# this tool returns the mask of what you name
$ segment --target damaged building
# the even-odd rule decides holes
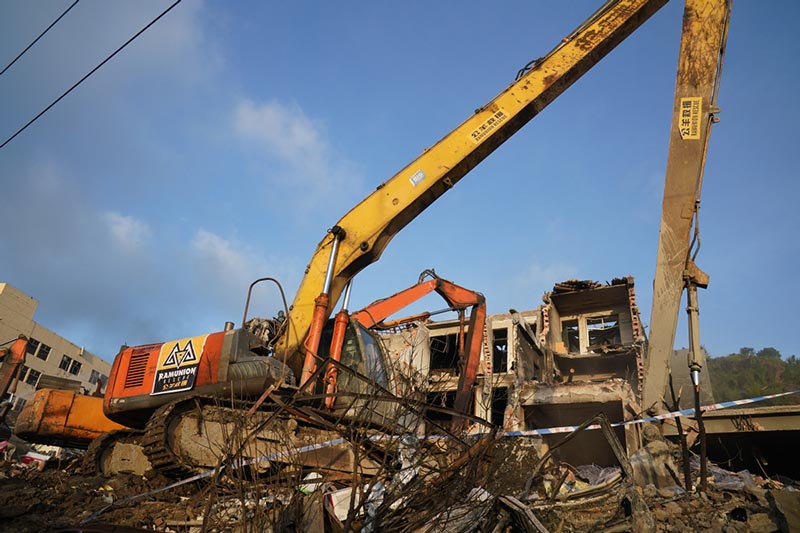
[[[577,426],[598,413],[603,413],[613,422],[632,420],[639,415],[645,340],[635,296],[633,278],[627,277],[613,280],[608,286],[588,281],[559,283],[544,297],[544,305],[540,307],[541,325],[538,335],[540,350],[552,373],[539,379],[520,379],[516,405],[511,406],[515,422],[524,429]],[[587,432],[560,449],[561,459],[573,464],[611,465],[616,461],[598,432]],[[642,445],[637,426],[615,429],[628,454]],[[551,446],[563,438],[558,435],[544,437]]]
[[[636,301],[633,277],[622,277],[607,284],[573,280],[557,284],[543,298],[544,304],[535,309],[487,316],[480,369],[474,392],[472,414],[510,432],[577,425],[602,412],[613,422],[632,420],[640,414],[645,338]],[[452,408],[458,380],[459,358],[466,327],[463,320],[419,324],[384,336],[388,350],[415,381],[417,390],[425,389],[428,404]],[[572,464],[615,465],[615,458],[599,432],[586,432],[559,449],[561,459]],[[615,429],[628,454],[642,446],[638,426]],[[546,435],[541,443],[545,449],[560,442],[562,435]],[[445,419],[450,416],[444,412],[439,418]]]

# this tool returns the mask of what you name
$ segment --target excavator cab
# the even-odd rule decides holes
[[[396,393],[392,384],[393,374],[390,361],[385,351],[380,337],[356,320],[349,320],[346,328],[341,350],[341,359],[338,365],[330,360],[330,352],[334,328],[334,320],[329,320],[322,333],[319,355],[324,359],[326,364],[333,365],[336,369],[336,385],[332,407],[333,411],[339,415],[348,418],[357,414],[362,417],[364,413],[369,412],[374,423],[385,423],[385,419],[393,413],[392,404],[385,401],[378,401],[375,396],[385,396],[385,391]],[[327,385],[327,381],[319,378],[315,385],[315,392],[323,393]]]

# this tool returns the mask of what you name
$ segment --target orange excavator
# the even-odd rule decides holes
[[[36,443],[81,449],[85,449],[94,440],[109,432],[128,429],[126,427],[107,418],[102,411],[103,397],[86,395],[67,390],[51,389],[41,389],[36,391],[17,416],[14,432],[18,436],[27,441]]]
[[[249,327],[234,329],[165,343],[122,348],[113,365],[104,404],[106,415],[129,427],[144,427],[155,409],[164,403],[160,397],[169,393],[171,400],[199,396],[222,398],[233,396],[239,398],[256,397],[270,386],[277,384],[292,389],[297,387],[292,370],[281,364],[280,359],[270,353],[273,348],[269,338],[284,327],[284,323],[257,319],[262,331],[266,329],[269,333],[260,337]],[[300,388],[309,393],[327,394],[326,407],[334,408],[337,388],[335,364],[321,373],[317,363],[342,362],[342,352],[352,339],[357,338],[361,353],[350,353],[345,364],[371,375],[375,368],[384,368],[379,373],[386,374],[391,363],[380,349],[370,350],[365,347],[375,343],[373,329],[381,325],[383,320],[432,291],[440,294],[448,304],[450,310],[461,311],[472,308],[462,356],[462,370],[456,404],[458,412],[467,413],[479,362],[486,312],[485,297],[436,275],[434,271],[428,270],[422,273],[417,284],[352,314],[348,313],[349,291],[336,318],[320,329],[318,337],[331,340],[320,347],[319,339],[311,362],[302,369],[307,378],[301,381]],[[423,314],[392,323],[396,325],[414,319],[423,319]],[[383,387],[390,384],[385,380],[380,380]],[[128,370],[120,380],[122,368]]]
[[[104,401],[105,415],[125,426],[144,429],[143,445],[153,464],[170,468],[183,460],[176,447],[197,445],[190,437],[199,420],[223,420],[220,411],[207,403],[200,407],[196,398],[255,398],[285,391],[326,398],[328,408],[347,411],[347,404],[338,400],[350,394],[363,394],[363,380],[333,381],[338,371],[348,368],[373,381],[371,387],[390,387],[391,367],[374,332],[358,320],[340,321],[333,345],[323,342],[329,317],[345,289],[361,270],[378,259],[392,238],[417,216],[521,128],[665,4],[667,0],[613,0],[606,3],[548,53],[525,66],[509,86],[354,207],[322,239],[308,265],[291,307],[285,307],[284,320],[269,320],[236,328],[231,324],[222,331],[162,343],[123,348],[114,361]],[[455,409],[462,415],[468,415],[477,360],[463,361]],[[477,324],[467,334],[468,353],[481,342]],[[376,409],[374,415],[388,421],[393,414]],[[214,444],[197,452],[214,455]],[[254,425],[260,414],[247,410]],[[448,294],[449,289],[441,284],[436,290]],[[227,412],[227,418],[235,417],[238,412]]]
[[[208,454],[208,442],[198,447],[194,439],[173,438],[191,421],[201,434],[221,437],[219,443],[211,447],[222,449],[223,435],[234,432],[235,416],[227,417],[229,424],[221,422],[230,411],[218,406],[206,406],[203,416],[185,413],[185,405],[196,405],[198,396],[184,397],[185,402],[173,400],[168,409],[160,408],[158,418],[162,423],[140,425],[135,418],[125,419],[126,425],[118,424],[103,415],[102,398],[81,395],[70,391],[42,389],[18,416],[17,435],[30,441],[89,449],[88,462],[103,474],[127,472],[140,474],[151,468],[151,463],[166,473],[213,467],[219,454]],[[448,307],[434,313],[456,311],[463,320],[458,351],[461,368],[454,406],[457,413],[471,412],[472,389],[480,361],[486,314],[485,297],[440,277],[432,270],[425,270],[415,285],[350,314],[347,309],[349,302],[349,290],[345,293],[342,308],[323,330],[321,336],[324,340],[323,360],[336,362],[326,365],[324,379],[314,379],[314,389],[306,392],[323,394],[322,404],[329,410],[342,413],[353,407],[342,396],[341,383],[349,390],[367,391],[347,375],[339,379],[340,368],[347,368],[368,376],[377,384],[396,394],[402,393],[402,379],[397,379],[395,366],[383,346],[380,331],[391,330],[428,320],[433,313],[427,312],[386,322],[387,318],[434,291],[444,299]],[[175,341],[158,345],[148,345],[147,349],[193,350],[196,343],[201,357],[206,357],[225,343],[203,341],[192,338],[191,342]],[[270,329],[275,322],[255,318],[245,330],[255,337],[266,327]],[[374,411],[386,420],[389,406],[380,404]],[[195,385],[205,387],[203,372],[199,372]],[[168,425],[174,430],[166,436],[159,429]],[[247,389],[235,389],[240,397],[248,395]],[[264,452],[264,448],[252,448],[251,453]],[[253,420],[260,420],[261,413],[253,413]],[[212,424],[203,426],[208,419],[215,420]],[[154,433],[160,442],[153,445]],[[123,347],[121,353],[135,350]],[[214,335],[225,337],[225,331]]]
[[[21,370],[24,365],[27,344],[28,340],[23,334],[16,339],[5,344],[10,344],[9,348],[0,348],[0,394],[0,424],[5,425],[5,418],[12,405],[10,397],[6,398],[7,395],[13,396],[16,391],[16,387],[19,380]]]

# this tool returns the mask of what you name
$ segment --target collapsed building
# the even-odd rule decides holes
[[[535,430],[578,426],[602,412],[612,423],[633,422],[647,415],[642,398],[646,375],[647,339],[638,308],[633,277],[627,276],[606,283],[572,280],[557,283],[543,297],[543,304],[534,309],[487,316],[480,367],[474,390],[472,414],[507,433],[523,432],[538,439],[541,454],[557,445],[559,459],[573,465],[594,464],[608,467],[619,462],[600,431],[584,431],[563,443],[567,432],[535,434]],[[796,475],[797,468],[786,453],[800,436],[797,406],[754,406],[705,412],[704,416],[709,458],[733,468]],[[397,358],[401,352],[405,367],[413,370],[418,384],[425,383],[428,404],[452,407],[457,383],[459,340],[464,334],[464,320],[417,323],[412,330],[392,333],[384,338]],[[671,382],[675,394],[674,409],[694,409],[686,349],[674,351]],[[661,420],[660,434],[677,443],[684,432],[690,447],[700,435],[696,419],[684,417],[681,431],[672,419]],[[643,423],[631,423],[613,430],[629,457],[645,445]],[[705,368],[699,392],[703,405],[715,404],[709,371]],[[486,426],[473,426],[473,432],[486,431]],[[664,398],[671,398],[669,389],[663,391]]]
[[[596,282],[572,280],[557,284],[543,298],[544,304],[535,309],[487,316],[479,376],[474,391],[473,415],[509,432],[578,425],[602,412],[613,422],[630,421],[640,416],[645,338],[636,301],[633,277],[622,277],[604,285]],[[464,320],[416,324],[412,327],[383,336],[389,351],[409,375],[427,376],[427,404],[452,407],[458,379],[459,347],[465,332]],[[611,465],[617,462],[610,448],[600,443],[605,438],[598,432],[586,432],[559,449],[562,459],[573,464]],[[629,454],[641,447],[640,427],[633,425],[614,430]],[[564,435],[543,436],[542,447],[546,449],[560,442]]]

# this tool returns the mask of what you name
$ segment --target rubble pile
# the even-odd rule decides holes
[[[391,463],[376,476],[323,476],[315,473],[277,478],[239,471],[161,491],[171,481],[159,475],[139,476],[120,474],[110,478],[84,473],[81,459],[22,462],[13,459],[0,462],[0,531],[120,531],[122,527],[153,531],[189,532],[212,531],[396,531],[400,532],[601,531],[706,531],[715,533],[793,531],[800,527],[800,485],[788,479],[767,479],[744,472],[735,473],[711,466],[707,492],[687,492],[677,485],[659,488],[654,484],[639,486],[625,474],[626,467],[573,466],[540,456],[538,439],[504,438],[488,435],[473,437],[466,448],[407,438],[396,447]],[[699,466],[695,460],[691,472],[696,483]]]

